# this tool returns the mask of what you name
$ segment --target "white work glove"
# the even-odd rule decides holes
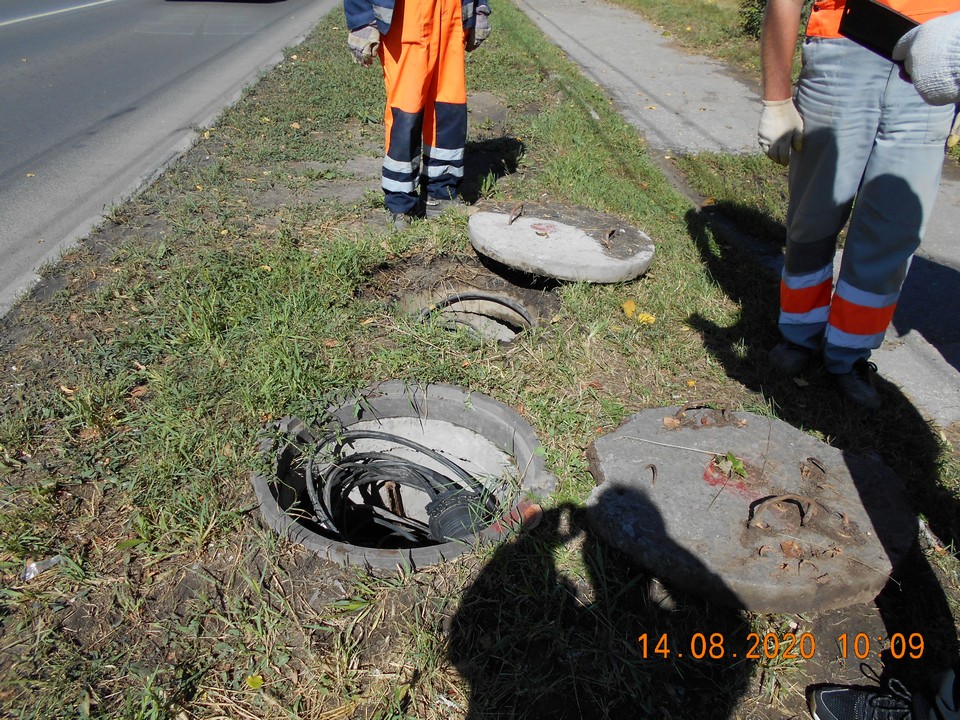
[[[377,55],[380,43],[380,34],[375,24],[371,24],[349,32],[348,45],[355,62],[363,66],[371,66]]]
[[[924,23],[905,34],[895,46],[892,56],[894,60],[903,61],[905,69],[922,98],[931,105],[941,105],[956,104],[960,99],[960,11],[935,18]]]
[[[479,47],[489,36],[491,31],[489,20],[489,15],[491,11],[488,5],[482,4],[477,6],[475,13],[475,26],[469,30],[466,49],[469,53]]]
[[[777,101],[763,101],[763,107],[758,130],[758,142],[760,147],[766,155],[779,164],[787,165],[789,161],[790,148],[796,151],[802,151],[803,122],[794,104],[792,99]]]

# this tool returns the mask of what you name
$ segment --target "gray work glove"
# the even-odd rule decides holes
[[[922,24],[905,34],[896,45],[892,56],[894,60],[903,61],[905,69],[922,98],[931,105],[946,105],[960,103],[960,11],[935,18]]]
[[[466,49],[469,53],[477,48],[489,37],[491,30],[489,19],[489,15],[491,11],[488,5],[482,4],[477,6],[475,13],[475,26],[469,30]]]
[[[375,24],[349,31],[348,44],[355,62],[363,66],[371,66],[377,55],[380,43],[380,34]]]
[[[803,122],[794,104],[792,99],[777,101],[763,101],[763,107],[758,130],[758,142],[760,147],[767,156],[782,165],[788,165],[791,146],[796,151],[802,150]]]

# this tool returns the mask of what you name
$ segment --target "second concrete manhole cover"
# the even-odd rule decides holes
[[[590,470],[599,484],[586,503],[592,530],[661,579],[724,604],[760,612],[799,612],[831,609],[873,599],[916,539],[916,525],[897,477],[881,463],[839,451],[778,420],[747,413],[730,413],[707,409],[666,408],[643,411],[611,434],[597,439],[588,450]]]
[[[583,208],[552,206],[519,205],[511,209],[497,207],[474,213],[469,222],[470,240],[477,252],[504,265],[534,275],[562,280],[610,283],[632,280],[646,272],[654,256],[654,243],[648,235],[617,217]]]

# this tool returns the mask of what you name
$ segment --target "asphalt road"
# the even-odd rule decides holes
[[[18,295],[34,284],[38,267],[60,256],[64,250],[98,224],[111,207],[126,199],[193,142],[195,128],[207,126],[263,71],[282,59],[282,49],[298,42],[326,12],[339,5],[339,0],[269,0],[262,2],[238,2],[175,0],[4,0],[0,5],[0,316],[8,311]]]

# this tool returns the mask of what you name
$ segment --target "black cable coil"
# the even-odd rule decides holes
[[[386,432],[366,430],[342,430],[326,436],[316,444],[314,454],[306,462],[306,486],[319,526],[336,540],[364,547],[397,548],[426,546],[470,537],[493,521],[497,508],[496,498],[477,478],[445,456],[407,438]],[[435,461],[451,472],[449,476],[411,460],[378,451],[344,453],[345,449],[359,440],[379,440],[401,445]],[[430,500],[426,505],[428,522],[406,515],[399,488],[407,488],[426,494]],[[350,497],[355,490],[360,494],[360,503]]]

